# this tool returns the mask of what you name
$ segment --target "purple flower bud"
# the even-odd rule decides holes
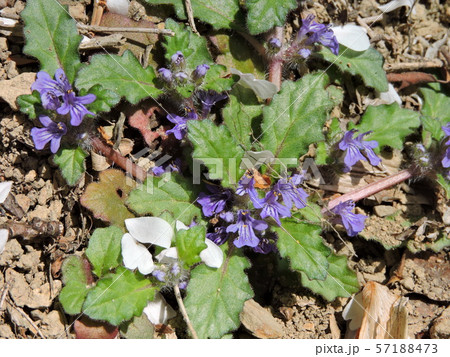
[[[231,198],[231,190],[222,190],[217,187],[212,185],[208,185],[207,188],[213,194],[208,195],[203,192],[199,194],[197,201],[202,207],[202,211],[205,216],[208,217],[212,216],[223,211]]]
[[[160,76],[165,82],[170,83],[171,83],[173,79],[173,75],[171,71],[168,69],[163,67],[158,70],[158,72]]]
[[[174,75],[177,82],[177,83],[182,84],[186,83],[188,79],[188,75],[184,72],[183,72],[179,71],[181,72],[176,72],[175,75]]]
[[[228,96],[225,94],[221,94],[211,90],[207,92],[205,91],[200,91],[197,95],[198,99],[199,99],[202,105],[202,117],[205,118],[208,116],[213,106],[218,102],[227,98]]]
[[[260,240],[254,233],[254,229],[261,231],[267,229],[268,225],[267,223],[261,220],[256,220],[251,217],[249,210],[239,210],[238,213],[238,218],[236,223],[232,224],[227,227],[226,232],[230,233],[231,232],[235,233],[238,232],[238,238],[233,242],[236,247],[240,248],[244,246],[255,247],[259,244]]]
[[[227,241],[229,236],[226,230],[226,227],[221,226],[217,227],[216,227],[214,232],[206,234],[206,237],[213,242],[218,245],[222,245],[223,244]]]
[[[330,48],[331,52],[337,55],[339,50],[339,44],[333,32],[328,25],[320,24],[314,21],[314,15],[309,15],[302,21],[302,25],[296,37],[295,43],[299,46],[303,48],[297,52],[304,58],[308,58],[311,52],[308,50],[301,50],[306,49],[305,47],[311,46],[315,43],[320,43],[325,46]]]
[[[358,131],[353,129],[346,132],[342,140],[340,141],[339,146],[340,149],[346,152],[345,155],[344,162],[346,166],[344,171],[346,172],[350,171],[351,167],[361,160],[368,160],[372,166],[376,166],[380,164],[381,160],[373,151],[373,148],[379,147],[377,141],[363,141],[363,137],[371,133],[371,131],[363,133],[359,135],[354,139],[353,136]],[[360,152],[362,151],[364,152],[365,156]]]
[[[165,282],[165,279],[166,273],[160,270],[154,270],[152,273],[153,276],[158,280],[162,282]]]
[[[193,70],[192,77],[195,83],[196,82],[203,78],[206,74],[207,72],[210,68],[210,66],[206,64],[201,64],[203,65],[198,65],[194,71]]]
[[[262,238],[257,246],[252,249],[257,253],[266,254],[267,254],[273,251],[276,251],[276,246],[270,242],[267,238]]]
[[[310,49],[305,48],[301,48],[298,52],[299,55],[305,59],[307,59],[311,54],[312,53]]]
[[[65,124],[61,122],[57,123],[54,122],[47,116],[40,115],[39,119],[43,126],[44,124],[44,128],[31,128],[31,135],[37,150],[42,150],[48,142],[51,142],[50,147],[52,153],[56,153],[59,149],[62,136],[67,133],[67,129]]]
[[[269,49],[273,50],[271,51],[276,51],[280,50],[282,45],[281,41],[277,38],[271,38],[268,42]]]
[[[179,289],[184,290],[187,288],[188,282],[186,281],[182,281],[184,282],[180,282],[178,285]]]
[[[343,224],[349,236],[355,236],[364,229],[364,224],[367,217],[361,214],[356,214],[352,212],[355,207],[355,203],[350,200],[349,201],[341,202],[330,211],[340,216],[338,218],[338,222]]]
[[[185,60],[183,55],[181,51],[177,51],[171,58],[171,65],[173,69],[183,70],[185,67]]]

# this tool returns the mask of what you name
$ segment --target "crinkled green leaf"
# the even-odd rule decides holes
[[[90,88],[89,93],[95,95],[96,97],[95,101],[90,104],[86,105],[87,109],[95,113],[106,112],[111,111],[111,108],[118,104],[121,98],[118,94],[113,91],[108,89],[104,89],[101,85],[95,85],[94,87]],[[80,92],[80,96],[88,93],[84,90]]]
[[[36,105],[41,103],[40,97],[39,93],[36,91],[32,93],[34,94],[26,95],[20,95],[17,99],[17,103],[19,106],[21,112],[25,114],[30,118],[32,119],[36,118],[38,109],[37,110]]]
[[[298,6],[297,1],[295,0],[286,0],[282,1],[276,0],[246,0],[245,5],[248,11],[247,14],[247,24],[249,31],[252,35],[260,34],[269,30],[276,26],[281,26],[285,23],[287,14]]]
[[[97,228],[89,239],[89,243],[86,254],[93,267],[93,272],[99,277],[103,276],[119,265],[121,261],[121,240],[124,232],[119,228],[115,226],[112,226],[107,228]]]
[[[379,52],[372,48],[370,48],[363,52],[354,51],[342,45],[339,45],[339,52],[338,56],[334,55],[325,45],[320,52],[314,55],[320,57],[338,67],[341,71],[350,73],[352,75],[359,75],[367,86],[374,88],[380,92],[384,92],[388,91],[388,83],[385,71],[383,69],[383,57]]]
[[[228,78],[224,78],[223,76],[226,72],[226,67],[222,65],[212,65],[205,75],[203,82],[200,87],[202,89],[209,90],[213,90],[217,92],[221,92],[223,91],[230,90],[232,86],[235,82],[235,78],[232,76]]]
[[[138,272],[134,273],[124,267],[119,267],[115,274],[110,274],[99,280],[96,286],[89,291],[83,306],[83,312],[92,319],[99,320],[104,320],[115,326],[119,325],[123,321],[128,320],[135,316],[140,316],[148,301],[153,300],[156,288],[152,286],[150,280],[147,279]]]
[[[230,102],[223,110],[223,116],[224,122],[234,139],[240,144],[248,150],[250,150],[253,143],[253,135],[252,124],[255,122],[260,121],[262,113],[262,104],[260,104],[256,96],[252,90],[239,85],[236,85],[230,93]]]
[[[123,337],[129,339],[153,339],[153,336],[155,328],[153,324],[149,320],[147,316],[143,313],[140,317],[134,317],[131,321],[122,323],[120,326],[120,332]]]
[[[206,230],[204,226],[197,225],[187,230],[179,230],[176,234],[176,245],[179,259],[186,264],[187,268],[201,261],[200,254],[201,251],[207,248],[205,241],[206,235]]]
[[[300,80],[296,82],[286,81],[283,84],[280,92],[274,96],[270,105],[264,108],[262,126],[263,136],[261,140],[264,149],[273,152],[275,157],[284,158],[297,158],[306,153],[310,144],[324,140],[322,129],[328,114],[333,106],[333,102],[330,98],[328,92],[324,89],[327,79],[325,76],[315,74],[305,76]]]
[[[83,89],[88,90],[96,85],[100,85],[105,89],[115,92],[118,96],[126,98],[130,103],[135,104],[141,100],[150,97],[155,98],[163,92],[154,86],[155,75],[154,70],[150,66],[144,69],[139,62],[130,51],[125,51],[122,56],[114,55],[96,55],[92,56],[90,65],[84,67],[80,70],[76,80],[75,85],[78,89]]]
[[[23,50],[24,53],[35,57],[40,61],[41,66],[41,70],[45,71],[52,76],[58,68],[63,68],[70,82],[73,82],[75,75],[80,64],[78,49],[81,37],[78,33],[75,22],[68,12],[66,7],[52,1],[44,0],[29,0],[26,4],[26,8],[22,11],[21,16],[25,23],[24,32],[26,44]]]
[[[300,223],[293,219],[289,218],[281,219],[282,227],[273,227],[273,229],[278,235],[277,246],[281,256],[289,259],[291,268],[297,271],[304,272],[309,279],[322,280],[326,279],[329,264],[327,258],[331,254],[330,249],[326,247],[323,243],[322,237],[320,236],[321,228],[318,226],[310,224]]]
[[[71,255],[65,259],[61,267],[62,271],[62,279],[64,284],[73,281],[79,282],[86,285],[88,280],[86,271],[84,265],[83,260],[80,256]]]
[[[235,330],[239,327],[240,323],[239,315],[243,308],[245,301],[252,297],[253,293],[244,270],[250,267],[249,261],[236,250],[229,254],[220,269],[209,268],[205,265],[200,265],[192,270],[191,277],[187,290],[187,295],[184,301],[188,315],[200,339],[201,338],[219,338],[231,331]]]
[[[62,148],[54,155],[53,160],[59,167],[64,178],[69,185],[75,185],[81,177],[85,170],[85,159],[88,155],[84,150],[79,147],[75,148]]]
[[[170,63],[172,55],[178,51],[182,52],[185,58],[186,65],[186,69],[188,73],[194,70],[198,65],[203,64],[211,65],[214,63],[207,47],[206,39],[195,34],[191,30],[191,29],[170,19],[166,20],[166,28],[173,30],[177,35],[173,37],[165,37],[165,41],[163,44],[166,50],[165,58],[168,64]]]
[[[125,202],[130,192],[135,186],[135,182],[130,178],[125,176],[123,172],[119,170],[111,169],[100,173],[98,182],[90,183],[86,189],[80,200],[81,204],[92,211],[95,217],[120,227],[124,227],[124,219],[131,218],[135,216],[125,207]]]
[[[81,313],[82,307],[87,295],[88,291],[89,291],[86,285],[78,281],[69,281],[63,288],[60,293],[58,298],[67,314],[73,315]]]
[[[216,29],[226,28],[227,29],[231,28],[235,19],[239,14],[239,0],[222,0],[219,2],[216,0],[191,0],[191,4],[194,17],[210,24]],[[183,0],[144,0],[150,4],[170,4],[174,6],[176,14],[180,19],[186,19],[185,5]]]
[[[369,106],[361,119],[360,123],[355,127],[362,133],[369,131],[373,131],[372,133],[364,137],[365,140],[376,140],[380,146],[375,150],[379,151],[383,146],[389,146],[401,150],[406,136],[414,132],[420,125],[419,113],[408,109],[401,108],[397,103],[394,103],[389,105]]]
[[[440,87],[435,86],[431,88],[421,88],[420,92],[424,100],[424,103],[421,111],[423,115],[421,119],[424,130],[430,132],[431,135],[435,140],[440,141],[445,135],[441,127],[447,124],[446,123],[450,122],[450,99],[448,95],[442,91],[438,91]]]
[[[450,200],[450,184],[449,180],[445,179],[443,175],[439,174],[437,174],[437,181],[444,189],[446,193],[447,198]]]
[[[200,121],[196,120],[192,120],[188,122],[188,138],[192,143],[194,150],[192,155],[193,159],[203,162],[205,166],[209,169],[208,178],[212,180],[221,180],[222,187],[229,187],[237,183],[244,172],[239,166],[244,154],[243,150],[234,140],[226,126],[222,125],[218,126],[211,121],[207,120]]]
[[[436,253],[440,251],[446,247],[450,246],[450,238],[447,233],[442,230],[439,234],[438,238],[434,240],[430,241],[427,240],[423,241],[418,241],[411,239],[406,242],[406,246],[408,250],[415,254],[422,251],[431,250]]]
[[[176,220],[179,220],[186,224],[190,224],[193,218],[201,216],[201,211],[195,204],[197,196],[197,191],[193,185],[187,179],[175,174],[167,173],[159,177],[148,177],[146,181],[139,187],[131,192],[127,204],[131,209],[140,215],[146,215],[150,214],[154,216],[159,216],[166,211],[172,213]]]
[[[302,285],[310,289],[314,292],[321,295],[328,301],[332,301],[338,297],[349,297],[360,290],[356,273],[349,269],[347,265],[347,258],[344,256],[339,256],[332,254],[328,257],[329,265],[327,271],[327,276],[325,280],[309,280],[306,274],[302,272],[301,275],[301,279]]]

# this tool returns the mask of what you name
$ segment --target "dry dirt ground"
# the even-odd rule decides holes
[[[0,338],[74,338],[73,331],[69,327],[72,318],[64,313],[57,297],[62,286],[60,274],[61,263],[68,254],[83,254],[90,234],[99,224],[79,203],[79,197],[88,183],[96,178],[88,161],[88,173],[76,187],[68,187],[64,182],[48,151],[35,151],[30,137],[31,121],[17,110],[14,97],[27,91],[38,69],[38,63],[22,54],[23,40],[20,33],[1,30],[0,35],[0,180],[13,180],[12,195],[14,199],[0,211],[0,225],[13,222],[28,224],[44,221],[64,227],[62,234],[32,235],[26,229],[21,236],[9,239],[4,252],[0,256]],[[346,244],[341,243],[334,232],[328,232],[325,237],[338,253],[350,255],[349,266],[357,272],[361,286],[370,281],[388,284],[396,292],[409,298],[408,329],[412,338],[448,338],[450,334],[450,287],[450,253],[447,248],[437,253],[430,251],[414,254],[403,248],[387,250],[379,243],[369,239],[376,235],[388,246],[400,239],[413,238],[419,245],[426,237],[427,232],[433,232],[433,224],[447,230],[450,222],[448,203],[437,188],[425,181],[401,184],[382,197],[362,202],[359,209],[370,216],[363,237],[345,238]],[[347,327],[342,317],[342,311],[348,299],[341,298],[330,304],[300,286],[294,277],[280,273],[281,267],[274,268],[269,278],[258,276],[258,266],[273,267],[278,266],[267,257],[257,257],[250,275],[257,294],[256,300],[282,325],[282,338],[343,338]],[[435,60],[444,51],[449,52],[447,36],[450,16],[450,1],[422,0],[415,5],[415,12],[409,14],[405,7],[383,17],[381,21],[369,25],[372,44],[384,57],[387,64],[413,63],[424,59]],[[320,22],[335,22],[346,17],[349,22],[379,14],[376,1],[324,0],[320,1],[305,1],[303,6],[316,14]],[[368,98],[355,90],[355,101],[349,104],[345,114],[336,112],[339,117],[348,116],[356,119],[364,111]],[[92,9],[91,0],[85,0],[72,7],[72,13],[78,21],[89,22]],[[0,8],[7,8],[10,15],[19,14],[25,5],[24,1],[0,0]],[[406,107],[417,109],[418,101],[414,96],[415,89],[400,93]],[[390,158],[393,170],[398,170],[401,154],[394,152]],[[335,192],[323,192],[329,195],[338,192],[345,192],[345,179],[335,185]],[[250,337],[249,332],[242,328],[235,333],[235,337]],[[289,20],[293,25],[298,20],[299,14],[292,14]],[[440,43],[442,51],[438,53],[436,43]],[[429,227],[424,227],[423,216]],[[372,179],[362,174],[366,181]]]

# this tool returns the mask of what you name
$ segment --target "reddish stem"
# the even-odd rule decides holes
[[[119,153],[110,146],[106,145],[99,137],[93,137],[92,140],[92,146],[96,151],[104,156],[108,159],[112,161],[127,172],[129,173],[138,180],[142,182],[146,179],[148,175],[146,171],[132,162],[132,161],[126,158]]]
[[[388,188],[392,186],[402,182],[414,176],[414,168],[410,168],[401,171],[393,175],[387,177],[363,187],[350,192],[329,201],[328,206],[322,209],[322,214],[332,209],[340,203],[351,200],[355,202],[362,199],[370,196]]]
[[[282,56],[275,56],[270,59],[269,70],[269,81],[273,83],[280,89],[282,81],[282,74],[283,60]],[[277,26],[274,30],[273,37],[277,38],[283,44],[284,31],[284,27]]]

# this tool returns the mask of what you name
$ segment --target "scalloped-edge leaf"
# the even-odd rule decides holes
[[[148,215],[159,216],[165,212],[170,212],[176,219],[181,221],[187,225],[189,225],[195,217],[201,217],[201,211],[195,204],[197,196],[197,190],[190,182],[179,175],[170,173],[166,173],[159,177],[149,176],[141,186],[131,192],[127,204],[133,211],[140,215]]]
[[[78,281],[69,281],[62,289],[59,295],[59,300],[63,306],[64,310],[67,314],[73,315],[81,313],[82,307],[87,295],[88,291],[88,287],[84,284]]]
[[[151,282],[139,273],[134,273],[123,267],[119,267],[115,274],[110,274],[98,281],[96,286],[89,290],[85,301],[83,305],[83,312],[88,316],[96,320],[105,320],[113,325],[117,326],[123,321],[129,320],[134,316],[140,316],[148,302],[153,300],[156,288],[152,286]]]
[[[338,67],[341,71],[350,73],[352,75],[359,75],[367,86],[371,87],[381,92],[388,92],[388,83],[386,74],[383,68],[383,64],[384,60],[382,55],[377,50],[370,48],[365,51],[361,52],[354,51],[342,45],[339,45],[339,52],[338,56],[334,55],[325,45],[318,54],[313,54],[313,56],[317,56]]]
[[[319,294],[328,301],[332,301],[339,297],[349,297],[353,294],[359,291],[359,285],[356,273],[349,269],[347,265],[347,257],[332,254],[327,258],[329,265],[327,271],[327,276],[325,280],[309,280],[306,274],[302,272],[301,275],[301,279],[302,285],[310,289],[315,293]]]
[[[212,65],[206,74],[202,84],[201,83],[200,89],[211,90],[218,92],[226,91],[231,89],[236,82],[236,77],[232,76],[227,78],[221,76],[226,73],[227,68],[222,65]]]
[[[110,169],[100,173],[98,182],[90,183],[83,194],[80,200],[82,205],[92,211],[95,217],[111,223],[120,227],[124,227],[124,219],[131,218],[135,216],[125,207],[125,202],[130,192],[137,185],[130,177],[126,177],[122,171],[114,169]]]
[[[59,167],[63,176],[68,184],[72,186],[78,182],[82,175],[85,171],[85,159],[88,155],[82,148],[79,147],[75,148],[62,148],[54,155],[53,160]]]
[[[101,85],[95,85],[94,87],[90,88],[89,93],[95,95],[96,97],[95,101],[85,106],[94,113],[107,112],[111,111],[111,108],[118,104],[121,98],[118,94],[113,91],[108,89],[104,89]],[[87,94],[88,92],[84,90],[80,91],[80,96]]]
[[[286,0],[282,1],[276,0],[245,0],[245,6],[248,10],[247,15],[247,24],[249,31],[253,36],[267,31],[276,26],[281,26],[285,23],[287,14],[298,6],[297,1],[295,0]]]
[[[325,140],[322,129],[329,112],[333,107],[333,102],[330,98],[329,94],[324,88],[328,80],[327,76],[319,74],[305,75],[301,80],[296,82],[286,81],[282,84],[281,91],[274,96],[270,105],[265,107],[263,111],[263,116],[262,129],[263,135],[261,142],[264,149],[272,152],[277,158],[297,158],[306,153],[310,144]]]
[[[82,37],[78,33],[75,20],[69,14],[66,7],[52,1],[44,0],[28,0],[25,9],[21,12],[21,16],[25,23],[24,32],[26,43],[23,49],[24,53],[35,57],[41,62],[41,70],[45,71],[52,76],[58,68],[62,68],[70,82],[73,82],[76,73],[80,65],[78,47]]]
[[[155,87],[154,83],[156,76],[152,67],[143,68],[132,52],[127,50],[122,56],[114,55],[96,55],[92,56],[90,65],[83,67],[79,72],[75,84],[78,89],[82,89],[89,90],[96,85],[100,85],[105,89],[115,92],[118,96],[126,98],[130,103],[135,104],[141,100],[148,97],[155,98],[163,92]]]
[[[327,258],[331,252],[329,248],[325,246],[320,235],[321,230],[320,226],[309,224],[299,222],[291,218],[286,218],[281,220],[282,226],[271,228],[278,234],[277,247],[281,257],[289,259],[291,269],[305,273],[309,279],[320,280],[325,280],[327,276],[327,272],[329,265]]]
[[[429,84],[429,88],[421,88],[420,93],[424,100],[424,102],[421,111],[423,115],[421,119],[424,130],[430,132],[433,138],[438,141],[442,139],[445,135],[441,127],[450,121],[450,99],[447,93],[446,93],[441,89],[441,85],[434,84]]]
[[[21,112],[25,114],[31,119],[35,119],[37,115],[38,110],[40,110],[35,106],[41,104],[40,94],[36,91],[32,93],[34,94],[25,95],[21,95],[17,97],[17,103],[19,107]]]
[[[253,293],[244,270],[249,268],[250,264],[247,258],[243,257],[241,252],[234,249],[232,253],[230,251],[221,268],[218,269],[210,268],[205,265],[200,265],[193,269],[191,273],[191,278],[187,290],[187,295],[184,301],[188,315],[199,338],[219,338],[231,331],[235,330],[239,327],[240,323],[239,315],[243,308],[245,301],[253,297]]]

